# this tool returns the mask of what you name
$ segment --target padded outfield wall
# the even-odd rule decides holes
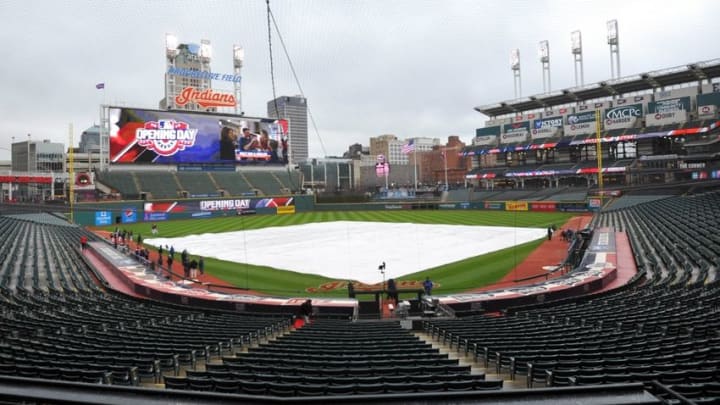
[[[298,212],[323,211],[414,210],[419,209],[428,210],[484,210],[550,212],[585,212],[596,209],[599,205],[595,198],[587,201],[563,202],[541,201],[495,201],[461,202],[405,201],[393,201],[366,203],[346,203],[316,204],[313,197],[308,195],[282,197],[173,199],[150,201],[139,201],[79,203],[74,205],[74,222],[87,226],[103,226],[129,224],[141,222],[160,222],[169,220],[210,218],[222,216],[277,214],[292,214]]]
[[[470,209],[477,210],[520,211],[545,212],[587,212],[597,205],[596,198],[588,201],[559,202],[547,201],[484,201],[464,202],[394,201],[367,203],[346,203],[324,204],[315,204],[314,211],[341,211],[380,210],[410,210],[421,209],[444,210],[466,210]]]
[[[129,224],[141,222],[160,222],[169,220],[190,219],[198,219],[238,215],[287,214],[312,211],[315,205],[312,196],[300,195],[302,196],[274,197],[231,198],[170,199],[147,201],[124,201],[80,203],[74,205],[74,221],[79,224],[87,226],[101,226]]]

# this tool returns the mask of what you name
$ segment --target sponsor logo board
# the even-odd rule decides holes
[[[506,201],[505,204],[505,210],[508,211],[528,211],[529,207],[529,203],[525,201]]]
[[[497,136],[495,135],[484,135],[482,136],[478,136],[474,138],[473,143],[475,145],[493,145],[497,143]]]
[[[112,225],[112,212],[110,211],[96,211],[95,214],[95,226],[101,226]]]
[[[203,108],[212,107],[234,107],[236,104],[236,99],[234,95],[230,93],[218,92],[208,89],[203,90],[193,87],[185,87],[175,98],[175,103],[181,107],[191,103],[196,104]]]
[[[669,124],[682,123],[687,121],[688,116],[687,111],[681,110],[676,111],[658,112],[646,115],[646,125],[665,125]]]
[[[626,105],[605,110],[604,117],[604,125],[605,129],[609,129],[630,128],[636,125],[638,118],[642,117],[642,113],[643,109],[641,104],[634,104],[630,105]]]

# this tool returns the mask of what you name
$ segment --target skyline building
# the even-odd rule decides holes
[[[176,102],[176,96],[180,95],[184,89],[191,87],[199,91],[212,89],[211,71],[210,64],[212,57],[212,49],[209,40],[201,40],[201,44],[189,43],[182,43],[178,44],[175,36],[168,34],[166,40],[165,96],[159,103],[159,109],[216,112],[217,107],[202,107],[194,102],[189,102],[179,106]],[[197,75],[174,74],[173,71],[198,72]]]
[[[290,163],[298,163],[309,159],[308,135],[307,99],[299,95],[294,96],[282,96],[267,102],[267,118],[288,119],[289,145],[289,159]]]

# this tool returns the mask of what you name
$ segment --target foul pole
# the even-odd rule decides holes
[[[601,201],[600,209],[602,208],[603,196],[603,171],[602,150],[601,123],[601,110],[597,108],[595,116],[596,120],[596,151],[598,174],[598,181],[599,193]]]

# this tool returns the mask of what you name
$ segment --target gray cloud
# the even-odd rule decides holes
[[[605,22],[610,19],[619,19],[623,75],[670,67],[718,57],[712,44],[717,32],[713,19],[720,9],[720,3],[711,0],[661,4],[644,0],[630,1],[380,1],[278,0],[270,1],[328,154],[339,155],[353,142],[367,143],[369,137],[384,133],[444,138],[456,134],[467,142],[486,118],[472,110],[474,106],[512,99],[513,85],[508,56],[513,47],[521,50],[524,96],[542,92],[541,69],[536,56],[537,42],[550,40],[552,79],[554,89],[574,86],[569,34],[577,28],[583,32],[586,83],[610,78]],[[99,108],[104,94],[93,86],[105,81],[104,102],[155,108],[163,93],[164,33],[174,32],[182,42],[198,42],[204,38],[211,40],[214,50],[213,71],[232,72],[231,48],[234,43],[242,45],[247,53],[243,75],[243,106],[248,115],[263,116],[272,92],[269,70],[265,1],[91,1],[87,0],[41,1],[0,0],[0,41],[5,45],[0,69],[0,159],[8,159],[11,138],[24,139],[29,132],[35,138],[68,143],[68,124],[74,123],[76,144],[79,132],[99,120]],[[299,93],[276,35],[273,41],[278,96]],[[310,129],[310,149],[313,156],[324,155],[316,134]]]

